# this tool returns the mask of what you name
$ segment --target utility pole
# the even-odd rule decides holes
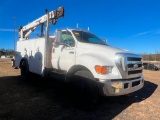
[[[16,41],[16,16],[13,16],[13,21],[14,19],[13,23],[14,21],[14,51],[16,51],[15,47]]]

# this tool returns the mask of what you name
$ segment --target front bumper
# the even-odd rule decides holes
[[[99,89],[101,94],[105,96],[116,96],[128,94],[138,90],[142,88],[144,84],[144,77],[142,76],[137,78],[128,79],[122,80],[124,79],[110,80],[99,80]]]

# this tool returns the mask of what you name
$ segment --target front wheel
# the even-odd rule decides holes
[[[92,74],[88,71],[84,70],[83,70],[76,72],[72,77],[71,84],[74,91],[74,95],[78,101],[79,102],[85,105],[90,106],[91,106],[97,103],[98,101],[99,96],[99,92],[97,83],[94,78]]]

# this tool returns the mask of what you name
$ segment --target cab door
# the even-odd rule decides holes
[[[66,30],[67,31],[61,31],[57,37],[57,41],[58,42],[54,43],[54,45],[52,49],[52,66],[57,69],[62,70],[67,70],[72,66],[75,64],[75,52],[76,54],[75,50],[76,52],[75,45],[75,41],[71,33],[72,32],[70,32]],[[59,35],[59,39],[58,37]]]

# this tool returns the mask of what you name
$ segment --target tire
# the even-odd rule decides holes
[[[73,89],[73,92],[77,102],[79,102],[84,105],[89,107],[93,106],[98,102],[99,94],[98,86],[96,81],[95,81],[93,76],[89,71],[85,70],[80,70],[82,71],[78,71],[72,76],[71,81],[71,85]]]
[[[28,65],[26,61],[22,61],[20,69],[21,69],[21,79],[23,80],[27,80],[29,77],[29,72]]]

